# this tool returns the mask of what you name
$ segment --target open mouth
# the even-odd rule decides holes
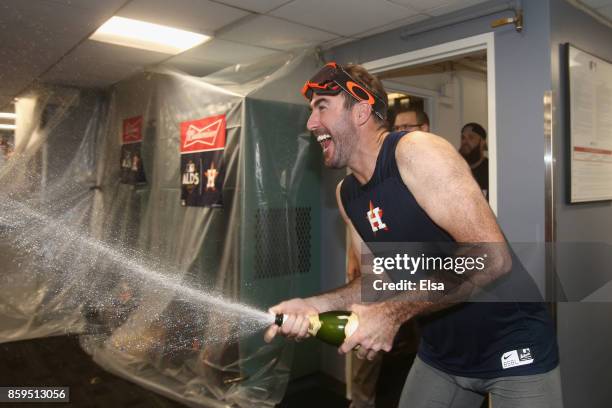
[[[316,139],[319,144],[320,142],[321,147],[322,147],[324,152],[327,150],[330,144],[332,139],[330,135],[328,134],[321,134],[323,135],[318,135]]]

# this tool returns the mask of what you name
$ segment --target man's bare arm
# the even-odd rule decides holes
[[[446,231],[459,243],[483,243],[488,256],[486,271],[468,275],[451,291],[445,291],[436,300],[423,296],[413,300],[422,302],[417,305],[407,305],[410,314],[424,314],[439,310],[467,299],[474,291],[484,287],[509,271],[511,266],[511,258],[505,240],[493,213],[465,161],[448,141],[429,133],[414,132],[402,138],[397,147],[396,158],[402,179],[417,201],[434,223]],[[400,305],[394,305],[394,310]]]

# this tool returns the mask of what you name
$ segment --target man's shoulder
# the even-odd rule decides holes
[[[450,153],[455,151],[451,144],[441,137],[431,133],[419,131],[415,131],[405,135],[398,142],[395,153],[398,164],[409,164],[415,161],[429,160],[431,158]]]

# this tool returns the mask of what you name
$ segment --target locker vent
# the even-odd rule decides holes
[[[258,209],[256,215],[255,238],[255,279],[262,279],[308,273],[311,267],[311,207],[298,207],[285,209]]]

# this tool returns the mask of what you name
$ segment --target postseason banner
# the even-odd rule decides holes
[[[123,121],[122,141],[120,167],[121,165],[120,182],[126,184],[137,184],[146,183],[146,179],[143,166],[141,152],[143,120],[141,115],[136,117],[128,118]]]
[[[186,206],[203,206],[216,207],[222,205],[222,192],[224,173],[223,153],[225,148],[226,138],[226,120],[225,115],[217,115],[180,123],[181,146],[180,150],[181,156],[181,205]]]

